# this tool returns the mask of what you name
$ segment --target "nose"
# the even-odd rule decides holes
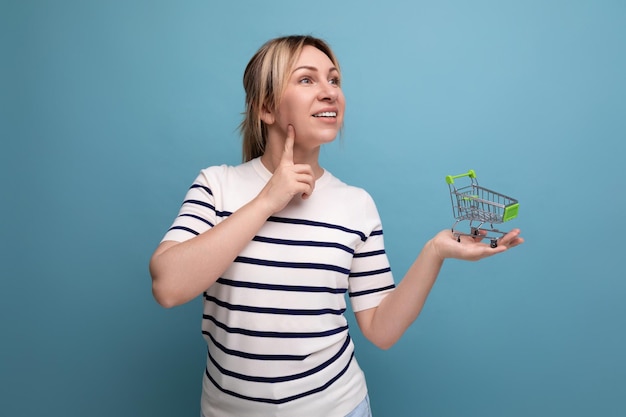
[[[321,101],[327,101],[334,102],[337,98],[339,94],[339,87],[335,85],[328,83],[322,83],[319,91],[318,98]]]

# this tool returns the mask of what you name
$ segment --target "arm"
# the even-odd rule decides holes
[[[445,259],[452,258],[476,261],[505,251],[522,243],[524,239],[519,236],[520,231],[515,229],[500,239],[497,248],[491,248],[488,244],[480,243],[480,238],[465,237],[459,244],[449,230],[441,231],[432,240],[428,241],[398,286],[382,300],[379,306],[356,313],[356,318],[360,328],[365,337],[377,346],[383,349],[388,349],[396,342],[419,315],[434,284]]]
[[[153,295],[158,302],[165,307],[171,307],[185,303],[199,295],[213,284],[229,266],[264,224],[269,216],[281,210],[297,195],[301,195],[305,198],[312,193],[315,182],[313,172],[309,165],[293,163],[293,148],[295,132],[290,128],[281,160],[273,175],[258,196],[232,214],[228,218],[201,234],[185,242],[165,241],[158,246],[150,261]]]
[[[149,267],[152,278],[152,288],[155,299],[164,307],[171,307],[185,303],[191,300],[211,286],[228,267],[261,227],[272,213],[268,210],[261,197],[257,197],[211,229],[185,242],[165,241],[158,246],[151,259]]]

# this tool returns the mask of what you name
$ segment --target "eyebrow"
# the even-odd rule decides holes
[[[308,70],[317,72],[319,71],[318,68],[317,68],[313,66],[301,66],[299,67],[294,69],[292,73],[294,73],[300,70]],[[331,67],[328,72],[330,73],[334,71],[339,72],[337,68],[335,67]]]

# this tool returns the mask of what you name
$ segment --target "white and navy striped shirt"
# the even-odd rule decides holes
[[[326,171],[317,181],[310,199],[295,198],[285,209],[271,217],[218,280],[204,294],[202,330],[208,346],[207,364],[203,382],[202,411],[205,416],[226,416],[343,417],[363,399],[367,392],[364,376],[354,357],[354,348],[345,316],[347,292],[354,312],[375,307],[395,286],[384,247],[381,222],[373,200],[363,189],[346,185]],[[272,175],[258,158],[238,166],[216,166],[202,170],[188,192],[178,215],[163,240],[184,241],[204,232],[227,217],[258,195]]]

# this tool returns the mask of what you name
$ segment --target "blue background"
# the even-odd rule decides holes
[[[623,416],[626,412],[626,287],[623,263],[626,198],[623,185],[626,130],[626,3],[622,1],[365,1],[322,2],[272,1],[0,1],[1,92],[0,113],[1,325],[0,414],[8,416],[197,416],[205,352],[200,332],[201,304],[197,301],[166,311],[152,300],[147,260],[174,218],[189,184],[203,166],[241,161],[237,128],[243,108],[242,72],[248,60],[265,39],[302,32],[328,39],[340,58],[348,104],[344,137],[322,150],[323,166],[345,181],[366,188],[376,200],[383,219],[387,249],[398,282],[428,238],[454,223],[445,176],[475,169],[480,184],[520,199],[520,215],[505,227],[520,227],[528,243],[515,250],[477,263],[447,261],[421,316],[390,351],[377,350],[352,326],[359,360],[367,375],[375,416]]]

